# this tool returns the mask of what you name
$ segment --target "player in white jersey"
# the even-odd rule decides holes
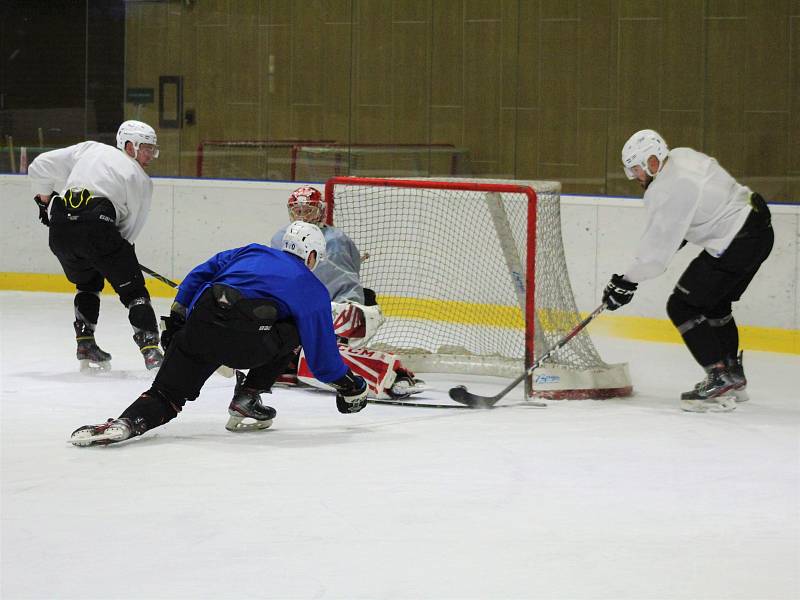
[[[93,335],[99,318],[100,292],[108,280],[129,312],[129,319],[134,331],[133,337],[143,356],[147,369],[155,369],[161,365],[163,356],[158,346],[158,326],[133,244],[145,224],[151,205],[153,185],[145,170],[159,154],[156,133],[148,124],[138,121],[126,121],[120,125],[117,134],[117,148],[93,141],[88,141],[39,155],[29,166],[28,174],[42,222],[49,227],[49,246],[58,259],[68,280],[77,286],[74,303],[77,356],[83,370],[109,370],[111,355],[98,347]]]
[[[363,287],[360,279],[361,255],[357,246],[343,230],[327,223],[327,206],[321,192],[312,186],[302,186],[291,193],[287,205],[290,221],[302,221],[316,225],[322,230],[326,241],[326,258],[314,272],[330,293],[335,332],[341,341],[340,350],[345,361],[354,371],[367,379],[372,395],[379,398],[403,398],[424,390],[424,382],[403,366],[395,355],[365,348],[384,320],[373,290]],[[313,385],[319,384],[308,369],[304,356],[300,354],[296,376],[303,382]],[[272,248],[279,248],[287,227],[282,227],[273,236],[271,242]]]
[[[711,157],[689,148],[669,149],[663,138],[654,130],[643,130],[634,134],[623,147],[622,160],[627,178],[637,180],[645,192],[646,223],[635,257],[623,275],[613,275],[602,296],[609,310],[616,310],[630,301],[639,283],[662,274],[677,251],[687,242],[704,248],[682,274],[667,302],[667,312],[694,358],[706,370],[706,378],[680,397],[683,410],[700,412],[732,410],[736,405],[732,397],[740,402],[747,399],[745,378],[741,358],[738,329],[732,314],[732,302],[737,302],[772,249],[774,240],[769,208],[763,198],[738,182]]]

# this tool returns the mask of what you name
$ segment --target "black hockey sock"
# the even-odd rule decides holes
[[[704,318],[700,322],[686,323],[678,328],[681,333],[685,344],[697,362],[703,367],[717,363],[722,359],[722,351],[718,339],[711,327]]]
[[[727,358],[735,359],[737,355],[739,347],[739,335],[738,328],[732,316],[722,324],[718,326],[714,320],[709,320],[713,332],[719,344],[723,356]]]
[[[135,435],[140,435],[146,431],[164,424],[175,418],[182,409],[183,404],[178,402],[171,402],[166,396],[152,388],[144,393],[121,414],[119,418],[128,418],[134,423]]]
[[[291,359],[295,357],[293,352],[277,358],[267,364],[250,369],[244,383],[244,387],[246,387],[264,392],[269,392],[273,385],[280,375],[284,373]]]
[[[137,298],[128,305],[129,313],[129,321],[136,332],[142,330],[152,332],[158,332],[158,326],[154,310],[148,298]]]
[[[80,321],[84,321],[94,328],[98,321],[99,316],[100,302],[99,293],[95,292],[78,291],[74,298],[75,318]]]

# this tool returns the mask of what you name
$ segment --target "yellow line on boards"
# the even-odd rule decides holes
[[[0,290],[75,293],[75,287],[64,275],[29,273],[18,273],[0,272]],[[176,291],[169,286],[145,275],[146,286],[151,296],[155,297],[174,298]],[[102,293],[107,294],[114,294],[114,290],[107,281]]]
[[[473,325],[520,329],[523,324],[520,308],[512,306],[389,296],[379,296],[379,304],[387,316]],[[615,337],[657,342],[682,343],[681,338],[671,323],[665,319],[619,315],[606,312],[591,325],[590,331]],[[744,349],[800,354],[800,331],[792,329],[740,326],[740,345]],[[76,288],[62,275],[26,273],[0,273],[0,290],[73,293]],[[543,327],[569,329],[571,324],[563,320],[572,318],[562,311],[550,310],[539,313],[539,321]],[[172,298],[176,293],[170,286],[146,276],[146,284],[151,295],[155,297]],[[113,293],[111,286],[106,284],[103,293]]]
[[[610,315],[606,313],[597,319],[591,326],[590,330],[613,337],[617,337],[647,341],[675,343],[683,343],[681,337],[670,321],[652,318],[618,315]],[[739,325],[740,348],[752,350],[800,354],[800,331],[791,329],[745,326]]]

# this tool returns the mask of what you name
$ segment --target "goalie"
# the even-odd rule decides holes
[[[377,331],[384,319],[373,290],[361,286],[360,275],[362,257],[355,243],[344,231],[326,223],[326,204],[320,191],[311,186],[303,186],[291,193],[287,205],[290,222],[301,221],[316,225],[322,230],[326,243],[326,258],[317,268],[314,273],[327,289],[331,298],[332,313],[335,332],[340,342],[339,349],[343,359],[350,368],[367,380],[371,397],[401,399],[425,390],[424,382],[403,366],[398,357],[390,353],[367,349],[367,344]],[[290,383],[297,381],[316,387],[328,388],[313,377],[302,349],[298,357],[296,373],[283,380]],[[279,249],[288,224],[273,235],[270,245]]]

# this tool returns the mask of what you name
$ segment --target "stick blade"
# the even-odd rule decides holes
[[[450,398],[455,401],[473,408],[479,409],[486,408],[491,408],[493,404],[490,399],[469,392],[463,384],[450,389],[449,394]]]

